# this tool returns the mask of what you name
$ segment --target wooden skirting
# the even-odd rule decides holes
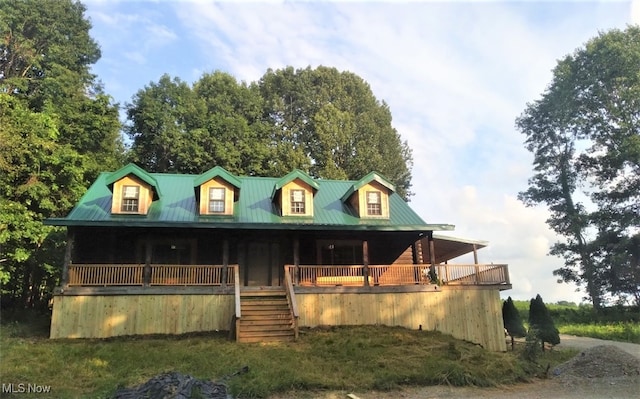
[[[50,334],[50,338],[102,338],[126,335],[161,334],[180,334],[192,332],[222,330],[229,330],[234,307],[234,295],[197,295],[192,295],[75,295],[59,295],[54,297],[54,301]]]
[[[491,351],[506,351],[499,290],[495,287],[440,287],[433,285],[416,285],[401,287],[295,287],[295,296],[299,318],[297,323],[301,327],[313,327],[321,325],[377,325],[400,326],[412,329],[435,330],[478,344]],[[97,291],[66,293],[54,297],[50,338],[102,338],[127,335],[162,334],[178,334],[201,331],[228,330],[234,311],[234,293],[200,293],[190,289],[189,294],[175,293],[151,294],[148,290],[141,294],[100,295]]]
[[[373,293],[358,292],[348,293],[297,293],[296,298],[298,306],[300,327],[313,327],[321,325],[376,325],[401,326],[412,329],[434,330],[449,334],[456,338],[479,344],[491,351],[506,351],[499,290],[448,290],[432,291]]]

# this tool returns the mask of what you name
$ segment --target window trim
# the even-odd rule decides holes
[[[120,213],[140,213],[140,197],[141,187],[138,185],[122,185],[121,199],[120,208]],[[135,189],[135,195],[132,196],[127,193],[128,189]]]
[[[290,189],[290,211],[292,215],[306,215],[306,194],[304,189]],[[294,201],[296,193],[301,193],[301,201]]]
[[[365,192],[366,207],[366,211],[368,216],[383,216],[382,209],[382,193],[379,191],[373,191],[369,190]],[[375,201],[370,201],[370,196],[375,195]]]
[[[219,187],[216,186],[208,188],[208,214],[226,214],[226,192],[227,190],[223,187]],[[222,199],[214,199],[212,193],[213,195],[214,190],[220,190],[222,193]],[[216,210],[211,206],[215,204],[220,205],[222,209]]]

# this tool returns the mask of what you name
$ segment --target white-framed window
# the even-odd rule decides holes
[[[367,215],[375,216],[382,215],[381,198],[381,193],[378,191],[367,191],[366,194],[367,211]]]
[[[139,212],[139,201],[140,187],[131,185],[124,185],[122,188],[122,193],[121,212],[130,212],[132,213]]]
[[[296,190],[290,190],[291,208],[291,214],[306,214],[305,203],[305,190],[294,189]]]
[[[209,213],[225,213],[225,188],[219,187],[210,187],[209,190]]]

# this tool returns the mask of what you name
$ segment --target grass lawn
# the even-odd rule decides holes
[[[250,371],[227,380],[231,393],[237,398],[264,398],[270,395],[291,390],[391,390],[403,385],[433,385],[437,384],[489,386],[505,385],[528,380],[545,371],[547,364],[558,364],[573,356],[575,352],[555,351],[542,354],[537,365],[523,361],[518,352],[496,353],[488,352],[477,346],[438,333],[387,327],[348,327],[306,330],[298,342],[271,344],[240,344],[227,340],[226,334],[220,333],[179,336],[126,337],[109,339],[47,340],[48,320],[41,318],[22,322],[4,322],[0,327],[0,379],[1,383],[49,385],[52,392],[46,397],[59,398],[108,398],[120,386],[135,386],[162,372],[175,371],[217,381],[248,365]]]

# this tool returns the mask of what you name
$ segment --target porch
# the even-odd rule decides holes
[[[436,279],[432,281],[434,274],[430,272],[431,266],[427,264],[415,265],[342,265],[338,266],[324,265],[284,265],[285,269],[290,273],[295,287],[316,287],[321,288],[341,286],[362,287],[430,285],[447,286],[496,286],[500,289],[510,289],[508,265],[504,264],[441,264],[433,265]],[[128,264],[69,264],[68,269],[68,280],[65,288],[82,287],[215,287],[225,288],[234,286],[237,264],[222,265]],[[285,281],[280,281],[278,285],[283,286]]]

